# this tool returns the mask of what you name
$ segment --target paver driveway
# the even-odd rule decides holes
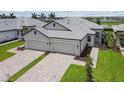
[[[14,49],[12,49],[11,52],[16,52],[16,55],[13,56],[1,62],[0,63],[0,71],[3,71],[1,72],[6,73],[10,75],[10,76],[14,74],[28,64],[38,57],[44,53],[40,51],[29,50],[19,51],[18,51]]]
[[[51,53],[47,56],[37,64],[24,74],[19,78],[15,81],[20,82],[45,82],[50,81],[54,82],[55,81],[59,81],[64,74],[67,69],[68,68],[70,64],[77,64],[84,65],[86,64],[82,61],[74,60],[74,56],[62,54],[55,53]]]

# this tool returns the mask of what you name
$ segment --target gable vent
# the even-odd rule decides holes
[[[70,21],[69,18],[67,23],[68,25]]]

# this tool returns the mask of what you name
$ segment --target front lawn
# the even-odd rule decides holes
[[[79,65],[71,64],[67,71],[65,73],[61,80],[61,82],[77,82],[85,80],[85,72],[84,67]]]
[[[121,54],[121,53],[113,51],[114,50],[108,49],[106,50],[99,50],[98,60],[97,65],[95,69],[93,69],[93,74],[95,81],[100,82],[120,82],[124,81],[124,58]],[[85,74],[84,67],[77,65],[73,65],[73,66],[71,65],[66,72],[61,80],[61,81],[65,82],[63,81],[68,81],[72,82],[79,81],[79,82],[84,81]],[[82,80],[81,78],[82,76]]]
[[[14,42],[2,45],[0,45],[0,62],[14,55],[16,53],[12,53],[6,51],[13,48],[14,48],[23,44],[25,43],[21,41],[16,41]]]

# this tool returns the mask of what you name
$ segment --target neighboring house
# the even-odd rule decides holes
[[[70,54],[78,56],[80,56],[80,55],[83,51],[86,46],[87,45],[91,47],[95,45],[96,44],[100,44],[101,42],[101,32],[103,29],[103,27],[99,25],[81,18],[79,17],[69,17],[62,19],[53,21],[43,26],[36,26],[35,29],[30,31],[31,32],[26,33],[24,37],[26,41],[26,48],[32,49],[45,51],[56,52]]]
[[[124,34],[124,24],[119,24],[121,25],[113,26],[113,30],[116,32],[121,33],[119,34]]]
[[[44,22],[41,22],[41,21],[30,18],[17,18],[13,19],[0,19],[0,43],[11,40],[15,39],[22,38],[21,31],[21,30],[23,26],[27,26],[29,31],[33,28],[37,26],[38,27],[45,25],[44,24]]]
[[[118,33],[119,37],[119,42],[121,46],[124,46],[124,24],[121,24],[117,26],[113,26],[113,30]]]

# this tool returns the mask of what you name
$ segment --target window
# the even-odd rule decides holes
[[[19,31],[17,31],[17,35],[19,35]]]
[[[87,36],[87,41],[90,42],[91,42],[91,36]]]
[[[96,32],[96,37],[99,38],[100,34],[99,32]]]
[[[55,23],[53,23],[53,27],[55,27]]]
[[[35,36],[37,33],[35,30],[34,32]]]

